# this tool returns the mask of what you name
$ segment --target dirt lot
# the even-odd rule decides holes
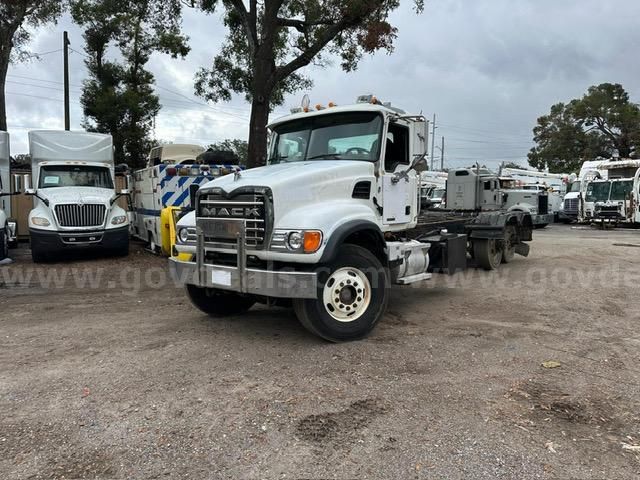
[[[258,307],[241,317],[213,321],[191,307],[183,292],[167,281],[164,259],[151,256],[136,246],[126,259],[77,259],[35,268],[26,247],[14,252],[16,264],[0,268],[0,477],[13,479],[68,478],[339,478],[519,478],[637,478],[640,474],[640,247],[640,231],[609,232],[554,226],[536,233],[531,255],[491,273],[472,271],[452,277],[438,277],[419,288],[394,289],[388,315],[367,341],[330,345],[306,333],[289,310]],[[560,362],[556,369],[541,366],[545,361]]]

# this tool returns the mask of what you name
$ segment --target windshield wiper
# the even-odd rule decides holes
[[[277,156],[268,160],[268,163],[271,164],[276,164],[280,163],[281,160],[288,158],[288,156]]]
[[[324,154],[315,155],[307,158],[306,160],[321,159],[325,159],[329,158],[336,159],[340,159],[340,156],[336,153],[322,153]]]

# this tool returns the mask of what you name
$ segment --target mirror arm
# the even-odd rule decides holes
[[[114,206],[113,205],[120,197],[125,196],[129,198],[129,202],[131,202],[131,200],[130,193],[119,193],[110,200],[110,206]]]
[[[408,169],[395,173],[392,179],[392,184],[397,184],[403,177],[407,181],[409,180],[408,173],[415,168],[416,164],[424,158],[426,158],[427,154],[425,151],[423,154],[416,154],[414,160]]]
[[[32,195],[39,199],[41,201],[48,207],[49,207],[49,200],[38,195],[37,192],[34,191],[33,193],[29,193],[25,192],[26,195]]]

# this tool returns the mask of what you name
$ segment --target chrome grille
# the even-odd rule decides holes
[[[97,204],[62,204],[55,207],[55,212],[60,226],[65,227],[93,227],[103,225],[106,209],[105,205]]]
[[[564,204],[564,212],[567,213],[573,213],[577,214],[578,210],[578,202],[579,202],[578,198],[571,198],[569,199],[565,199]]]
[[[246,230],[245,229],[246,246],[257,248],[263,247],[267,231],[266,218],[267,220],[265,196],[260,193],[252,192],[239,194],[228,198],[221,194],[211,193],[205,193],[200,196],[197,211],[198,217],[211,218],[245,220]],[[235,242],[228,239],[212,237],[206,237],[204,241],[234,245]]]

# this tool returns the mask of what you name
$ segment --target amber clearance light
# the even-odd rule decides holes
[[[320,248],[322,240],[322,233],[316,230],[304,231],[304,236],[303,249],[305,253],[314,253]]]

